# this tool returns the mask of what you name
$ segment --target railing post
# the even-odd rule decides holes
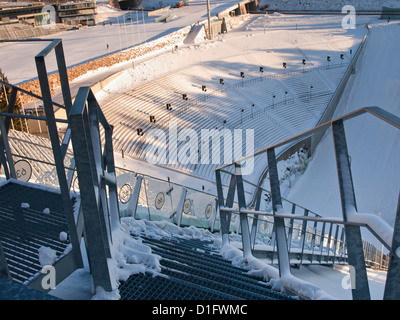
[[[341,241],[341,248],[342,260],[346,262],[348,262],[347,248],[346,245],[345,237],[345,233],[344,226],[342,229],[340,243]],[[347,259],[346,257],[347,255]]]
[[[327,261],[329,264],[330,251],[332,239],[332,231],[333,225],[331,222],[330,224],[328,237],[327,250],[328,250],[327,253]]]
[[[290,219],[289,227],[288,238],[287,243],[288,241],[288,250],[290,253],[292,239],[293,231],[293,229],[294,219]],[[294,216],[296,209],[296,204],[293,203],[291,212]]]
[[[234,199],[236,184],[236,177],[233,173],[231,176],[226,203],[223,194],[223,189],[220,171],[216,170],[215,172],[216,176],[216,181],[218,197],[218,202],[220,213],[220,223],[221,225],[220,229],[222,238],[222,245],[229,244],[229,233],[231,217],[231,212],[224,211],[224,207],[231,208],[233,207]]]
[[[251,241],[251,245],[254,250],[258,226],[258,215],[254,215],[251,231],[250,235]],[[258,192],[256,200],[255,209],[257,212],[260,208],[262,196],[262,190],[259,188],[257,192]]]
[[[317,226],[318,222],[316,221],[314,221],[313,230],[312,238],[311,243],[311,250],[310,263],[312,263],[313,259],[315,243],[316,234],[317,230]]]
[[[279,271],[281,277],[290,274],[290,265],[284,219],[279,217],[279,212],[282,211],[282,202],[280,188],[279,178],[275,153],[275,149],[270,147],[267,151],[267,157],[269,170],[272,204],[274,216],[274,226],[276,234],[277,250],[278,255]]]
[[[323,252],[324,246],[325,232],[326,222],[323,222],[321,233],[320,246],[320,254],[319,261],[321,265],[322,262]]]
[[[186,200],[187,189],[185,188],[183,188],[182,192],[181,197],[177,206],[177,210],[174,216],[174,222],[179,226],[180,226],[182,218],[182,213],[184,208],[185,198]]]
[[[384,299],[391,300],[399,300],[400,298],[400,244],[400,193],[399,195],[396,216],[394,227],[393,237],[391,249],[389,255],[389,263],[385,288],[384,293]]]
[[[298,266],[301,266],[303,259],[304,250],[306,235],[307,224],[307,220],[303,220],[301,232],[302,232],[301,236],[301,240],[302,246],[301,250],[300,265]],[[304,215],[305,217],[308,216],[309,211],[306,208],[304,211]]]
[[[2,116],[0,116],[0,136],[1,134],[0,145],[1,150],[0,152],[1,160],[4,170],[7,179],[12,178],[16,178],[16,175],[13,160],[11,155],[11,151],[9,143],[7,130]]]
[[[334,240],[334,248],[333,263],[334,264],[336,259],[337,247],[338,235],[339,229],[339,225],[336,225],[335,235]]]
[[[72,107],[72,102],[69,84],[68,76],[67,71],[64,54],[62,42],[61,40],[55,47],[55,52],[58,70],[61,84],[63,99],[66,110],[67,115],[68,115]]]
[[[7,108],[7,113],[13,113],[14,108],[16,103],[17,93],[18,92],[16,88],[14,87],[13,87],[11,92],[10,97]],[[11,123],[12,119],[10,118],[12,117],[6,116],[4,120],[7,133],[9,132],[9,130]]]
[[[105,227],[105,217],[103,204],[101,200],[99,191],[100,185],[99,177],[97,176],[98,168],[94,168],[96,159],[93,148],[92,139],[92,133],[89,127],[89,116],[86,108],[83,114],[79,107],[85,103],[82,99],[85,97],[80,96],[78,91],[78,95],[75,101],[77,104],[77,109],[74,114],[74,107],[71,112],[70,119],[71,137],[79,180],[79,184],[81,196],[81,203],[85,227],[85,237],[87,245],[89,262],[93,277],[94,287],[101,286],[107,291],[111,291],[112,287],[109,268],[107,260],[111,255],[109,249],[108,236]]]
[[[335,152],[339,185],[342,208],[343,219],[346,224],[348,214],[356,214],[357,210],[355,195],[348,152],[343,120],[332,121],[332,132],[334,143]],[[359,226],[356,226],[345,224],[346,242],[347,244],[349,264],[355,268],[355,282],[356,288],[352,289],[353,299],[358,300],[370,300],[370,295],[367,275],[363,250],[362,243],[361,231]]]
[[[0,240],[0,276],[4,277],[8,279],[11,279],[10,273],[8,268],[8,264],[6,259],[5,256],[4,251]]]
[[[137,205],[138,205],[139,198],[141,187],[143,176],[140,176],[140,175],[136,177],[136,181],[132,194],[131,198],[129,201],[127,210],[130,215],[135,218],[136,218]]]
[[[249,228],[248,222],[248,218],[246,213],[239,213],[240,219],[241,230],[243,251],[245,259],[251,258],[252,256]],[[239,207],[239,210],[246,209],[246,205],[244,189],[243,180],[241,172],[241,165],[236,163],[235,164],[235,169],[237,189],[237,195]]]
[[[53,104],[47,75],[45,60],[43,55],[37,55],[35,59],[39,82],[42,95],[44,108],[46,116],[46,121],[48,128],[49,136],[52,147],[54,159],[56,167],[57,175],[67,222],[71,237],[71,242],[73,247],[75,260],[78,267],[83,267],[83,262],[80,249],[80,241],[76,229],[71,198],[69,193],[67,177],[66,176],[64,166],[64,160],[60,146],[58,131],[55,119]]]

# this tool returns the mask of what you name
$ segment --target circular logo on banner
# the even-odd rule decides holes
[[[183,212],[186,214],[188,214],[191,208],[191,201],[190,199],[186,199],[184,202]]]
[[[32,173],[32,168],[29,162],[25,160],[18,160],[18,161],[14,163],[14,167],[17,179],[22,181],[27,182],[30,180]]]
[[[163,192],[159,192],[161,193],[158,193],[155,199],[155,205],[156,209],[160,210],[163,206],[165,202],[165,196]]]
[[[212,205],[210,204],[208,204],[205,210],[205,215],[208,220],[211,216],[212,214]]]
[[[130,184],[126,183],[120,189],[119,194],[119,198],[120,202],[124,204],[128,202],[129,201],[132,194],[132,188]]]

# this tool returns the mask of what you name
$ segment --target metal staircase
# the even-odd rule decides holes
[[[233,266],[230,262],[222,258],[216,251],[211,248],[212,243],[200,240],[189,240],[175,237],[159,239],[153,239],[149,237],[140,236],[144,244],[149,245],[154,253],[162,257],[161,262],[161,275],[155,277],[151,274],[131,276],[127,281],[122,283],[119,288],[122,300],[251,300],[291,300],[297,298],[274,291],[262,284],[261,279],[248,275],[246,270]]]

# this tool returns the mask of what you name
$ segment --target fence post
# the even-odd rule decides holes
[[[332,133],[333,137],[340,193],[342,208],[343,219],[345,223],[344,230],[345,230],[349,264],[355,268],[355,288],[352,288],[353,299],[358,300],[370,300],[370,295],[362,242],[361,232],[360,227],[346,224],[348,214],[356,214],[357,208],[349,158],[343,120],[332,121]]]

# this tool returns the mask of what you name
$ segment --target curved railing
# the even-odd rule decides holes
[[[349,264],[355,268],[356,274],[355,279],[356,287],[353,291],[353,299],[370,299],[360,227],[366,227],[390,252],[390,259],[385,294],[385,299],[399,298],[394,287],[400,282],[400,278],[396,274],[396,269],[400,264],[400,258],[396,253],[399,243],[396,237],[400,234],[400,228],[398,224],[399,212],[397,212],[395,228],[390,227],[382,218],[371,215],[357,213],[357,207],[355,199],[355,194],[347,148],[345,132],[343,123],[348,120],[366,114],[376,117],[399,129],[400,129],[400,119],[392,114],[377,107],[369,107],[360,109],[328,122],[321,124],[315,128],[257,152],[253,154],[216,169],[216,181],[218,192],[218,200],[220,209],[222,238],[224,243],[228,243],[229,223],[232,213],[239,213],[241,226],[244,257],[248,259],[252,258],[252,238],[248,221],[248,215],[273,217],[280,274],[282,276],[290,274],[290,263],[288,251],[288,241],[286,232],[285,219],[294,219],[298,220],[339,224],[344,226],[348,258]],[[309,137],[318,132],[324,131],[330,127],[333,135],[342,207],[342,218],[309,217],[307,210],[303,215],[291,214],[290,208],[286,207],[281,195],[281,188],[276,159],[275,150],[280,147]],[[243,167],[249,159],[258,156],[267,157],[269,169],[269,179],[271,191],[271,207],[260,211],[260,192],[258,193],[256,205],[250,208],[246,200],[245,192],[249,187],[248,182],[243,178],[242,171]],[[221,180],[223,174],[230,176],[230,184],[225,196]],[[233,208],[233,201],[236,196],[238,200],[239,209]]]

